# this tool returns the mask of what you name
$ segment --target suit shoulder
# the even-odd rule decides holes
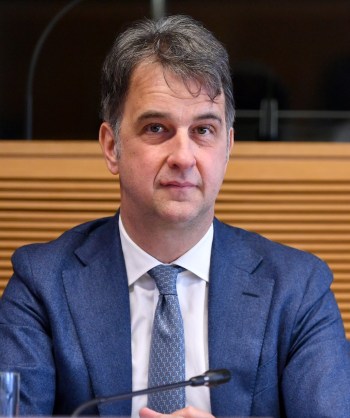
[[[270,239],[258,233],[233,226],[218,221],[215,225],[218,230],[219,228],[219,234],[227,240],[235,243],[239,242],[244,243],[257,251],[263,255],[272,255],[276,252],[279,256],[282,254],[286,254],[289,256],[312,258],[318,259],[318,257],[311,253],[305,251]]]
[[[286,271],[297,276],[302,275],[312,275],[315,270],[321,271],[323,276],[327,277],[328,284],[332,279],[332,274],[327,264],[315,254],[271,240],[258,233],[235,227],[219,222],[215,224],[220,236],[220,243],[226,247],[226,251],[232,249],[240,254],[254,254],[262,260],[262,266],[264,270],[276,273],[281,276],[286,277]]]
[[[30,260],[30,265],[36,266],[36,270],[45,270],[47,266],[51,268],[56,268],[60,265],[64,265],[68,266],[73,258],[73,254],[76,248],[80,247],[91,236],[97,233],[102,228],[108,227],[108,224],[113,221],[114,217],[106,217],[81,224],[69,229],[53,240],[45,243],[35,243],[26,245],[19,248],[15,251],[12,257],[12,261],[15,272],[21,270],[29,265],[28,261]]]

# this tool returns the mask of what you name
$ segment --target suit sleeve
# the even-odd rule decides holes
[[[301,303],[296,313],[288,359],[283,373],[282,382],[283,400],[288,417],[329,417],[346,418],[350,417],[350,361],[349,344],[345,339],[342,319],[335,299],[330,287],[332,280],[332,275],[328,267],[318,259],[309,277]]]
[[[20,372],[21,377],[20,404],[20,415],[52,415],[54,403],[55,385],[55,373],[52,349],[52,342],[47,315],[44,304],[35,288],[31,266],[25,250],[17,251],[13,258],[14,273],[0,301],[0,369]]]

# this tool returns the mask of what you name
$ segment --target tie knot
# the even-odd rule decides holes
[[[148,274],[154,279],[160,294],[165,295],[177,295],[176,286],[176,280],[179,273],[185,269],[181,267],[176,265],[167,265],[161,264],[148,271]]]

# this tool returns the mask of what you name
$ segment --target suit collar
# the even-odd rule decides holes
[[[83,244],[75,249],[75,254],[82,264],[85,266],[94,262],[94,261],[101,262],[100,256],[111,258],[116,255],[110,250],[114,248],[116,252],[120,245],[118,221],[119,217],[119,212],[114,217],[108,218],[103,218],[93,222],[93,228],[89,229],[88,232],[81,232],[86,234],[86,238]]]
[[[131,343],[129,293],[125,268],[120,242],[117,215],[102,223],[89,233],[83,245],[77,249],[75,253],[83,265],[73,270],[63,272],[63,279],[67,298],[90,376],[95,397],[107,396],[131,391]],[[104,415],[131,415],[131,401],[125,401],[112,404],[99,406],[100,413]]]
[[[262,255],[251,246],[244,237],[247,232],[238,228],[228,226],[216,219],[214,219],[214,237],[212,253],[212,261],[220,260],[221,261],[227,260],[231,266],[235,266],[237,269],[242,270],[248,273],[253,273],[255,270],[263,260]]]
[[[214,226],[214,237],[211,262],[211,275],[209,285],[208,329],[209,339],[209,362],[210,368],[228,368],[232,374],[232,378],[230,382],[211,391],[212,414],[219,416],[251,415],[251,410],[254,387],[265,330],[273,292],[274,280],[268,277],[260,276],[260,265],[264,262],[262,256],[241,236],[247,233],[215,221]]]

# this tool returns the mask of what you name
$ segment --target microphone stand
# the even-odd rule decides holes
[[[221,369],[219,370],[210,370],[199,376],[193,377],[186,381],[176,382],[171,384],[163,385],[145,389],[127,393],[106,397],[95,398],[80,405],[73,413],[70,417],[78,417],[84,410],[101,403],[109,403],[129,399],[135,396],[146,395],[179,388],[187,386],[214,386],[228,382],[231,377],[231,373],[225,369]]]
[[[191,381],[186,381],[184,382],[179,382],[167,385],[159,386],[155,387],[127,393],[113,396],[109,397],[102,397],[93,399],[83,404],[75,410],[71,416],[76,417],[80,415],[84,410],[101,403],[112,403],[112,402],[125,400],[135,396],[146,395],[163,391],[170,390],[186,386],[191,385]]]
[[[78,4],[85,0],[74,0],[70,2],[54,16],[40,36],[35,46],[35,48],[31,58],[28,76],[27,80],[26,95],[26,118],[25,123],[26,137],[27,141],[32,139],[33,123],[33,83],[36,67],[37,62],[42,48],[48,36],[54,27],[62,17]]]

